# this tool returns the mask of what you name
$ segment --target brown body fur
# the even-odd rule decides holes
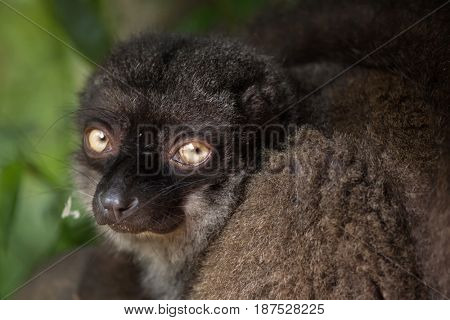
[[[450,9],[447,5],[400,36],[382,49],[371,55],[303,102],[299,120],[315,127],[319,131],[303,130],[290,152],[299,159],[297,175],[285,173],[274,175],[265,170],[253,178],[248,186],[245,201],[210,248],[198,272],[198,281],[192,285],[191,298],[324,299],[345,298],[448,298],[450,294],[450,84],[449,60],[450,44],[448,16]],[[251,42],[278,57],[298,81],[300,96],[308,94],[439,6],[444,1],[349,1],[338,4],[325,0],[307,2],[276,15],[272,12],[256,24],[254,31],[249,33]],[[272,153],[269,158],[280,156]]]
[[[423,90],[412,82],[390,73],[374,70],[356,68],[312,98],[303,116],[320,130],[302,129],[290,151],[269,154],[269,161],[289,155],[295,159],[295,175],[290,172],[275,174],[266,169],[250,180],[244,202],[209,249],[198,273],[198,281],[193,284],[191,297],[205,299],[317,299],[384,298],[388,299],[447,298],[450,292],[448,245],[449,236],[448,186],[443,183],[449,177],[439,164],[448,159],[439,143],[447,129],[438,115],[431,112],[432,107],[423,97]],[[307,66],[297,70],[312,88],[327,80],[329,65],[318,64]]]
[[[276,162],[289,155],[292,171],[288,169],[276,174],[266,170],[251,179],[245,201],[231,219],[221,234],[210,247],[199,272],[198,282],[194,284],[191,298],[203,299],[410,299],[427,297],[430,287],[423,282],[417,264],[415,247],[411,237],[408,211],[396,191],[389,174],[383,165],[383,160],[368,152],[365,143],[340,134],[328,139],[316,130],[302,129],[297,136],[297,142],[289,152],[270,155],[269,162]]]

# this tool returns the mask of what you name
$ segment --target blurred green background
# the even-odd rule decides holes
[[[37,268],[45,264],[51,257],[81,245],[95,234],[93,223],[77,201],[72,189],[70,155],[77,148],[78,143],[73,124],[73,113],[77,105],[77,95],[94,66],[86,57],[96,62],[100,62],[113,43],[137,31],[150,30],[202,33],[214,30],[231,33],[247,22],[265,0],[219,0],[215,1],[187,0],[23,0],[0,0],[0,298],[5,296],[28,279]],[[69,195],[74,197],[72,208],[81,211],[80,219],[60,217]]]

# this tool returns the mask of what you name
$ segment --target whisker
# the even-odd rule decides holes
[[[38,147],[39,145],[49,132],[58,122],[67,117],[75,114],[77,112],[75,111],[71,111],[57,118],[44,132],[38,139],[35,143],[34,146],[34,147]]]
[[[81,171],[75,168],[70,164],[69,164],[64,160],[59,159],[43,153],[37,151],[33,151],[33,153],[35,153],[41,156],[44,156],[48,158],[58,162],[64,166],[64,167],[72,170],[84,176],[88,179],[94,184],[91,185],[96,186],[97,186],[99,182],[92,177]]]

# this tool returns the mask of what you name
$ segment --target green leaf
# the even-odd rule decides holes
[[[0,169],[0,231],[1,229],[0,238],[0,246],[5,250],[8,245],[8,241],[12,224],[12,223],[17,206],[18,195],[23,171],[23,165],[19,162],[14,162]]]

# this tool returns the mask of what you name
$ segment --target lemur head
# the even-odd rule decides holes
[[[258,148],[260,130],[273,121],[277,114],[291,102],[293,94],[287,79],[271,60],[233,41],[165,35],[144,35],[119,45],[91,78],[81,96],[81,104],[78,114],[78,123],[82,139],[82,146],[76,157],[78,171],[76,179],[81,193],[91,195],[90,204],[97,223],[108,226],[116,232],[136,234],[147,233],[165,235],[193,223],[189,212],[200,203],[205,204],[205,220],[215,219],[209,215],[219,215],[223,206],[229,207],[235,200],[232,194],[242,181],[241,177],[255,165],[255,152]]]

